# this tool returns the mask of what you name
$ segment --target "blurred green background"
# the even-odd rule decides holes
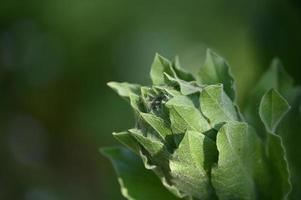
[[[191,71],[197,70],[203,62],[206,48],[210,47],[227,59],[237,80],[240,105],[244,106],[247,99],[246,94],[253,86],[262,72],[267,69],[272,58],[277,55],[282,59],[287,71],[293,76],[297,84],[301,83],[300,69],[301,65],[301,3],[297,0],[260,0],[248,1],[234,0],[230,1],[212,0],[163,0],[144,1],[134,0],[123,1],[119,0],[55,0],[47,1],[29,0],[25,1],[11,0],[0,0],[0,200],[115,200],[122,199],[114,172],[108,160],[99,154],[98,148],[117,144],[110,133],[114,131],[119,131],[129,128],[133,125],[133,117],[129,106],[106,86],[106,82],[113,80],[135,82],[149,85],[149,70],[155,51],[171,59],[176,55],[180,56],[182,65]]]

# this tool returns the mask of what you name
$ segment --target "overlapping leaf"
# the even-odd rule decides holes
[[[248,127],[245,123],[235,122],[229,122],[222,126],[217,135],[216,143],[219,155],[217,166],[212,168],[212,182],[218,196],[220,200],[235,199],[255,199],[255,183],[253,177],[254,165],[253,161],[257,159],[255,153],[256,149],[251,148],[258,146],[251,144],[257,141],[254,137],[256,137],[248,132]]]
[[[261,119],[264,124],[266,128],[267,140],[266,147],[267,151],[268,167],[270,175],[271,182],[270,183],[276,191],[272,193],[273,199],[285,199],[288,195],[291,190],[290,175],[286,158],[285,151],[282,140],[279,136],[275,134],[276,129],[280,121],[290,108],[290,107],[286,100],[275,90],[271,89],[263,96],[261,102],[259,112]]]
[[[153,83],[152,87],[143,87],[133,84],[112,82],[108,84],[120,95],[129,101],[136,114],[136,126],[128,131],[112,134],[124,145],[141,158],[145,167],[144,171],[135,167],[129,173],[130,177],[123,168],[128,164],[138,166],[122,156],[123,150],[114,150],[108,153],[120,174],[120,182],[123,194],[126,198],[142,200],[151,198],[158,199],[174,199],[183,198],[191,200],[208,199],[277,199],[286,199],[291,189],[290,176],[284,148],[281,138],[274,133],[278,124],[289,108],[287,101],[275,90],[271,90],[265,94],[261,101],[258,114],[258,108],[252,111],[252,118],[258,121],[260,116],[267,130],[256,124],[257,132],[246,122],[235,101],[236,94],[234,81],[228,65],[221,57],[209,50],[206,60],[197,77],[198,81],[190,74],[181,69],[178,60],[173,63],[158,54],[155,57],[150,74]],[[260,83],[260,88],[266,84],[266,79],[277,74],[284,74],[283,78],[279,76],[267,87],[274,86],[283,92],[291,90],[291,79],[285,75],[275,60],[274,67]],[[154,188],[139,188],[135,192],[134,184],[140,184],[141,179],[136,176],[135,169],[142,176],[156,175],[161,182],[157,183]],[[141,184],[141,187],[154,187],[147,184]],[[157,192],[149,197],[149,192]],[[127,160],[126,164],[117,162]],[[142,197],[142,191],[148,197]],[[169,191],[171,196],[166,195]]]
[[[211,128],[209,124],[206,119],[202,116],[201,112],[196,108],[195,107],[191,100],[186,96],[179,95],[169,100],[166,104],[169,110],[170,117],[171,123],[171,128],[174,134],[186,133],[186,130],[191,130],[198,131],[202,133],[209,130]]]
[[[209,85],[216,84],[220,83],[224,85],[224,89],[227,95],[234,101],[236,96],[234,79],[229,66],[225,60],[221,57],[212,51],[208,49],[207,51],[205,63],[204,64],[200,69],[198,76],[202,84],[207,84]]]
[[[198,132],[194,131],[187,131],[177,150],[174,153],[170,161],[170,167],[172,179],[172,183],[181,191],[188,196],[194,197],[198,199],[211,199],[213,191],[211,187],[209,178],[208,173],[208,167],[210,167],[217,157],[217,153],[214,141],[202,134]]]
[[[270,194],[270,199],[279,199],[279,200],[283,199],[287,199],[288,196],[291,191],[292,188],[290,178],[290,174],[283,144],[281,139],[280,136],[273,134],[269,133],[267,139],[267,145],[268,163],[268,167],[269,171],[268,171],[270,182],[269,188],[273,188],[273,192],[271,193]]]
[[[252,90],[248,98],[248,103],[244,112],[245,115],[248,122],[249,123],[261,132],[264,132],[264,127],[262,127],[261,121],[258,114],[258,107],[260,103],[262,97],[265,93],[271,89],[275,89],[282,95],[289,100],[289,99],[293,98],[295,92],[293,90],[293,81],[291,77],[287,73],[278,59],[274,59],[271,64],[270,68],[266,71]]]
[[[225,93],[223,89],[223,85],[219,84],[220,85],[210,85],[204,88],[201,93],[200,100],[200,105],[201,109],[204,114],[210,121],[213,126],[217,125],[224,122],[238,120],[237,112],[236,111],[234,105],[230,99]]]

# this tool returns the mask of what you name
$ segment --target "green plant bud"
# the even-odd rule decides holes
[[[107,84],[129,102],[134,111],[136,119],[135,127],[120,133],[113,133],[114,137],[126,147],[104,149],[103,153],[110,158],[117,172],[118,178],[123,196],[129,200],[180,199],[209,200],[214,199],[228,200],[277,199],[286,199],[291,190],[290,175],[284,147],[281,137],[276,134],[277,126],[291,107],[282,95],[274,89],[269,88],[265,91],[258,108],[259,113],[253,113],[252,120],[257,117],[264,129],[259,128],[245,119],[235,101],[236,94],[234,78],[226,61],[215,53],[208,49],[206,61],[197,74],[193,75],[181,69],[178,61],[172,62],[157,54],[152,65],[150,75],[153,86],[142,86],[135,84],[111,82]]]

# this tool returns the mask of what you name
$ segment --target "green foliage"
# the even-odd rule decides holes
[[[288,111],[289,111],[290,107],[288,103],[276,90],[272,89],[271,89],[264,95],[261,101],[259,109],[259,113],[262,120],[267,130],[271,132],[275,132],[276,128],[281,120]]]
[[[288,75],[282,76],[283,70],[275,60],[273,66],[261,80],[256,88],[258,92],[252,93],[254,100],[248,108],[246,121],[235,102],[235,83],[228,64],[225,60],[208,49],[206,61],[196,77],[184,71],[180,68],[178,60],[172,62],[157,54],[152,65],[151,72],[152,86],[146,87],[133,84],[112,82],[107,84],[121,96],[128,100],[135,113],[136,119],[136,124],[134,128],[127,131],[113,134],[130,151],[120,147],[103,150],[104,154],[110,158],[117,172],[122,194],[128,199],[138,199],[142,200],[153,199],[219,199],[223,200],[244,199],[286,199],[291,191],[290,173],[282,138],[275,133],[278,126],[290,107],[287,101],[281,94],[285,90],[291,90],[292,85]],[[253,104],[261,105],[257,109]],[[261,97],[257,97],[259,92]],[[270,84],[269,80],[273,80]]]
[[[288,161],[291,175],[291,179],[293,187],[292,191],[289,195],[290,199],[299,199],[301,195],[299,188],[301,188],[301,161],[300,157],[301,153],[300,142],[298,139],[301,132],[301,128],[300,124],[301,120],[301,114],[300,110],[301,104],[301,88],[293,86],[293,80],[287,73],[279,60],[280,59],[274,59],[271,64],[270,68],[261,77],[248,97],[249,101],[244,113],[248,123],[255,127],[262,140],[269,142],[270,150],[269,148],[271,160],[275,159],[271,153],[280,154],[277,150],[281,150],[280,146],[285,146],[286,150],[286,159],[279,160],[278,162],[271,162],[281,168],[281,166],[286,167],[286,160]],[[275,131],[275,125],[279,125],[277,132],[279,136],[272,134],[266,134],[266,127],[271,131]],[[273,185],[281,180],[279,176],[274,175],[275,180],[271,184]],[[287,115],[283,116],[288,108],[287,101],[291,106],[291,108]],[[287,191],[289,187],[286,181],[282,189]],[[272,192],[276,196],[280,194],[283,190]],[[282,176],[286,176],[287,171],[282,170]],[[273,97],[275,101],[279,101],[279,105],[273,103]],[[259,105],[260,114],[260,115],[257,114]],[[260,100],[263,95],[265,96],[264,100]],[[283,117],[283,119],[279,124],[278,121]],[[261,119],[265,121],[261,124]],[[269,106],[262,107],[265,105],[271,105]],[[272,113],[271,110],[275,110]]]
[[[118,173],[118,180],[121,187],[121,191],[124,196],[129,199],[142,199],[149,200],[160,199],[173,200],[178,199],[169,192],[162,187],[159,179],[154,176],[151,171],[145,170],[145,169],[141,160],[129,150],[122,148],[107,148],[102,150],[102,153],[112,160],[110,161],[113,163],[114,167]]]

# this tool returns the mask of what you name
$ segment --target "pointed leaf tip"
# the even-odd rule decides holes
[[[156,52],[154,60],[152,64],[150,73],[151,79],[154,85],[160,85],[164,84],[164,72],[171,74],[171,69],[170,71],[171,63],[168,59],[167,59],[157,53]]]
[[[185,81],[189,82],[194,81],[196,80],[194,76],[189,72],[184,69],[181,65],[180,63],[179,56],[175,56],[175,59],[172,66],[174,67],[172,68],[175,74],[174,73],[175,77],[176,77],[183,80],[184,81]]]
[[[137,84],[132,84],[125,82],[121,82],[123,83],[117,82],[112,81],[107,83],[107,85],[115,91],[119,95],[122,97],[124,97],[129,98],[131,94],[138,94],[140,91],[140,86]]]
[[[271,82],[275,84],[274,85],[275,89],[279,90],[280,93],[283,94],[287,93],[287,90],[291,89],[293,86],[293,79],[287,72],[284,68],[282,63],[280,59],[276,57],[272,60],[271,65],[271,69],[273,72],[273,77],[271,78],[275,79]]]
[[[256,98],[261,97],[266,91],[271,89],[272,88],[276,89],[280,94],[284,95],[288,94],[293,87],[293,80],[291,76],[287,73],[282,64],[279,58],[274,58],[271,62],[270,66],[266,72],[263,75],[255,86],[253,91],[252,92],[252,102],[254,98]]]
[[[137,154],[138,154],[140,150],[139,143],[132,137],[128,131],[123,131],[125,132],[113,132],[112,135],[121,143],[125,146],[127,147]]]
[[[267,93],[265,93],[261,100],[259,109],[259,113],[260,117],[266,128],[268,132],[275,132],[276,129],[281,120],[289,110],[290,106],[284,97],[274,89],[270,89]]]
[[[199,80],[201,84],[216,84],[221,83],[224,85],[224,89],[227,94],[231,99],[233,102],[235,99],[236,94],[235,87],[235,82],[229,66],[227,62],[220,56],[213,51],[209,49],[207,49],[205,62],[203,66],[200,69],[198,74]]]

